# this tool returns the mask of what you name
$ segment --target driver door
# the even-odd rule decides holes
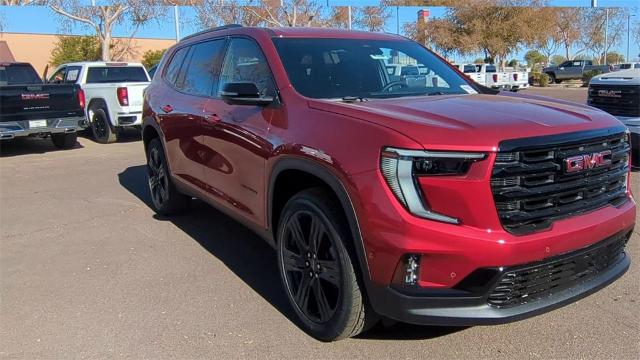
[[[230,38],[217,88],[205,105],[203,116],[205,120],[203,140],[211,155],[205,163],[204,170],[209,192],[216,200],[240,215],[258,224],[264,223],[266,218],[264,200],[266,195],[265,176],[265,163],[273,147],[266,140],[271,120],[282,112],[280,105],[276,103],[266,107],[247,105],[228,105],[219,96],[219,91],[227,82],[254,82],[263,95],[277,97],[276,86],[267,62],[259,46],[254,40],[244,37]]]

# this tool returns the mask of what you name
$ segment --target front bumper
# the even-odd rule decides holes
[[[457,289],[438,291],[430,290],[412,294],[389,287],[374,287],[368,291],[375,301],[377,309],[384,309],[384,315],[403,322],[425,325],[465,326],[498,324],[516,321],[535,316],[556,309],[585,297],[605,287],[620,277],[628,270],[630,263],[629,257],[624,251],[618,252],[606,265],[597,271],[595,265],[590,268],[585,263],[595,263],[599,260],[588,255],[615,242],[627,242],[632,231],[626,231],[611,237],[589,247],[555,257],[546,261],[539,262],[532,266],[527,265],[515,267],[514,271],[508,268],[495,269],[495,275],[490,275],[493,279],[480,293],[475,286],[469,286],[468,291]],[[490,304],[490,300],[498,286],[504,285],[504,278],[512,272],[524,267],[553,271],[555,280],[560,277],[558,269],[562,268],[568,279],[578,278],[562,287],[558,286],[553,291],[543,292],[539,289],[546,283],[535,277],[536,284],[531,287],[541,292],[537,294],[521,294],[517,305],[501,307]],[[571,273],[567,264],[577,264],[575,268],[584,267],[579,276]]]
[[[7,122],[0,123],[0,140],[5,140],[12,139],[16,137],[21,137],[41,134],[64,133],[71,133],[85,129],[88,125],[88,123],[84,117],[71,117],[67,118],[60,118],[37,120],[30,120]],[[46,121],[46,126],[41,122]]]

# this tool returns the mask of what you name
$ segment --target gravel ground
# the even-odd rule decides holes
[[[445,328],[404,325],[381,326],[357,338],[326,344],[310,338],[296,326],[279,281],[275,253],[248,230],[199,201],[189,215],[170,218],[157,217],[151,209],[145,182],[144,157],[141,144],[136,138],[106,146],[81,138],[79,148],[56,152],[49,142],[35,139],[1,144],[0,168],[0,357],[4,359],[115,358],[153,359],[230,358],[365,358],[572,358],[633,359],[640,358],[640,236],[636,230],[627,249],[634,261],[628,273],[609,287],[578,302],[544,315],[512,324],[488,327]],[[532,92],[584,102],[584,89],[537,89]],[[633,190],[640,189],[638,172],[633,174]]]

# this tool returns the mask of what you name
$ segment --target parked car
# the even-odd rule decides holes
[[[66,149],[74,147],[77,142],[77,131],[84,129],[87,125],[84,115],[84,94],[78,85],[45,85],[31,64],[19,62],[1,62],[0,67],[0,140],[4,140],[27,136],[50,137],[56,147]]]
[[[79,84],[84,91],[86,98],[86,112],[95,140],[100,143],[111,143],[116,141],[120,130],[129,127],[140,127],[142,123],[142,112],[143,92],[149,84],[150,79],[143,65],[138,63],[114,62],[80,62],[61,65],[52,74],[47,82],[54,83]]]
[[[158,213],[167,215],[185,210],[192,197],[200,198],[254,230],[276,249],[279,270],[283,287],[302,328],[314,337],[327,341],[353,336],[373,325],[380,316],[415,324],[468,325],[502,323],[526,318],[569,304],[608,285],[628,270],[630,260],[624,249],[636,223],[636,206],[628,187],[629,142],[623,125],[612,116],[587,106],[550,98],[496,91],[475,84],[422,45],[397,35],[329,29],[295,28],[246,28],[235,25],[212,29],[186,37],[169,49],[145,94],[143,135],[152,205]],[[395,58],[427,68],[443,80],[418,87],[398,86],[385,69]]]
[[[624,63],[617,65],[617,71],[623,70],[636,69],[640,69],[640,62],[633,62],[629,63]]]
[[[588,105],[598,108],[608,113],[613,115],[626,125],[630,132],[632,148],[632,167],[640,168],[640,69],[625,70],[597,76],[591,79],[588,92]]]
[[[596,70],[602,73],[609,73],[613,68],[609,65],[593,65],[592,60],[570,60],[564,62],[557,66],[552,66],[543,68],[543,72],[549,76],[550,82],[560,83],[564,80],[575,80],[582,79],[584,72]]]

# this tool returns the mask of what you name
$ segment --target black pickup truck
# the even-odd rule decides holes
[[[50,137],[56,147],[67,149],[75,146],[77,138],[77,131],[84,129],[87,125],[84,108],[85,103],[84,94],[80,87],[74,84],[44,84],[32,66],[27,63],[7,62],[0,62],[0,141],[25,136]]]

